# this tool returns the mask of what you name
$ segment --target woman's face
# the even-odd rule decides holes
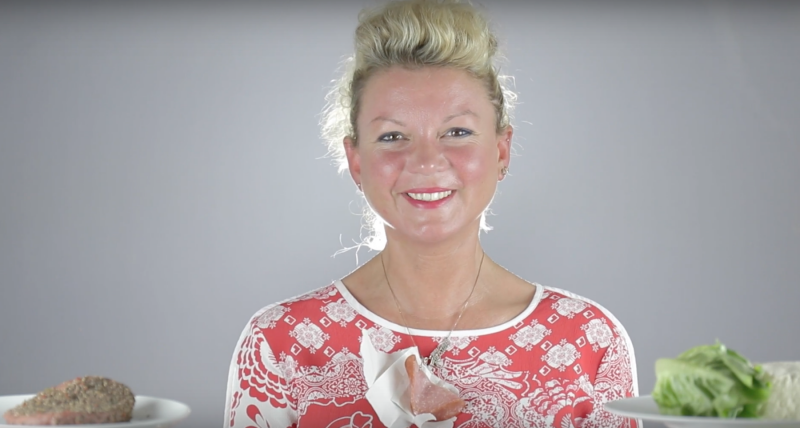
[[[477,233],[481,215],[492,200],[503,167],[509,163],[511,128],[498,135],[496,131],[496,113],[483,84],[462,69],[429,67],[411,70],[399,66],[374,73],[369,79],[362,90],[360,111],[357,118],[358,140],[356,144],[348,138],[345,143],[350,172],[356,183],[360,184],[369,204],[389,226],[388,235],[400,234],[409,238],[430,243],[440,242],[461,232],[470,231]]]

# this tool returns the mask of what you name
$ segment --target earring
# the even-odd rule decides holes
[[[501,174],[504,178],[509,172],[509,168],[506,166],[504,166],[501,170]]]
[[[362,191],[362,187],[361,183],[357,183],[357,187],[360,192],[364,192]]]

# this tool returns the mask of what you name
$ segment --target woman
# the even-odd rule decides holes
[[[484,213],[508,170],[512,131],[509,121],[511,94],[503,88],[494,63],[498,45],[485,20],[471,5],[456,2],[413,0],[391,3],[379,10],[363,13],[356,34],[356,52],[350,68],[332,94],[324,129],[333,151],[363,194],[377,224],[371,246],[382,248],[378,255],[338,282],[290,300],[271,305],[255,314],[242,333],[230,368],[225,425],[231,427],[514,427],[577,426],[589,427],[636,426],[637,422],[615,417],[602,409],[603,402],[637,394],[633,349],[624,328],[600,305],[565,291],[526,282],[504,269],[483,252],[479,239]]]

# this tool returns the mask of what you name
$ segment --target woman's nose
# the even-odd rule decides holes
[[[440,143],[437,138],[430,138],[426,137],[418,140],[412,147],[409,161],[407,165],[412,172],[423,174],[433,174],[446,168],[448,163]]]

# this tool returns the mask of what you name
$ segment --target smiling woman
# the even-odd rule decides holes
[[[455,1],[411,0],[390,3],[379,9],[363,12],[356,33],[356,51],[345,74],[331,93],[323,129],[332,154],[362,192],[372,215],[375,235],[366,243],[379,254],[342,279],[310,293],[268,306],[254,315],[242,333],[230,367],[225,426],[316,427],[536,427],[555,426],[610,427],[637,426],[639,422],[611,415],[602,408],[605,401],[637,395],[636,370],[633,348],[624,327],[599,304],[566,291],[531,283],[513,275],[485,254],[479,239],[485,212],[508,171],[512,133],[509,115],[514,95],[504,88],[496,67],[497,42],[484,17],[472,5]]]
[[[480,221],[494,194],[498,180],[503,179],[503,169],[509,162],[511,127],[506,125],[498,134],[494,108],[480,82],[464,70],[450,67],[425,67],[409,69],[402,66],[393,66],[374,74],[364,87],[361,97],[361,112],[356,120],[357,137],[344,137],[344,144],[349,170],[355,182],[360,185],[369,205],[388,228],[386,232],[398,240],[413,234],[413,242],[436,245],[452,234],[472,234]],[[458,240],[463,241],[467,236],[459,236]]]

